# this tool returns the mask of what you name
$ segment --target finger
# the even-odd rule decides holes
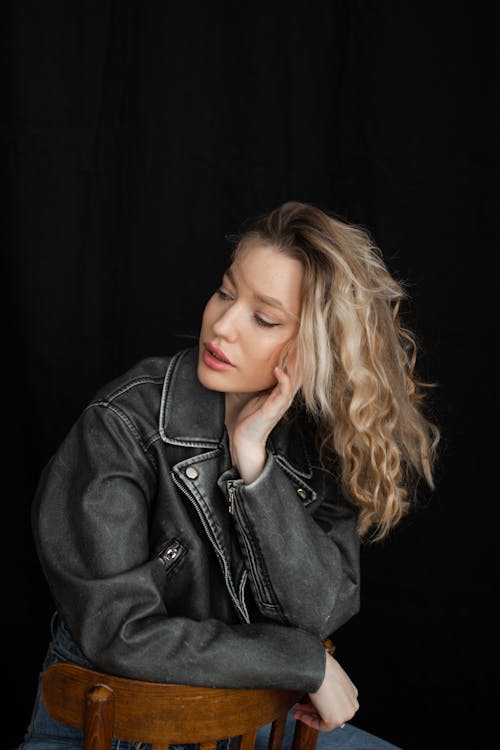
[[[283,368],[286,374],[290,376],[294,392],[296,392],[300,387],[302,383],[302,379],[297,363],[297,351],[294,346],[287,354],[285,362],[283,364]]]
[[[276,377],[278,381],[279,390],[288,403],[291,404],[296,393],[299,388],[294,389],[292,381],[290,375],[283,370],[277,366],[274,371]]]
[[[302,384],[301,379],[298,375],[294,368],[287,367],[283,369],[278,367],[279,375],[280,373],[281,377],[281,382],[279,376],[275,374],[279,382],[286,384],[290,391],[292,399],[300,388]]]
[[[276,366],[274,373],[277,381],[270,395],[270,403],[278,408],[288,408],[288,406],[291,402],[292,395],[288,376]]]
[[[294,710],[295,711],[304,714],[312,714],[319,715],[317,710],[313,704],[311,703],[306,703],[302,704],[301,702],[301,704],[297,706]]]
[[[323,722],[318,714],[311,714],[303,712],[298,712],[293,716],[298,720],[314,729],[321,730]]]
[[[287,370],[279,367],[280,366],[276,366],[274,371],[278,378],[279,382],[284,383],[282,384],[287,384],[291,383],[291,377]]]

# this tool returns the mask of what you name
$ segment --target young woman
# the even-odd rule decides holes
[[[240,237],[220,285],[205,307],[198,345],[170,356],[145,359],[97,392],[42,473],[33,506],[33,528],[39,556],[56,604],[52,638],[44,668],[58,659],[80,662],[114,674],[155,681],[236,688],[267,687],[304,690],[311,701],[296,706],[292,716],[320,730],[320,747],[388,748],[393,746],[348,724],[358,708],[356,687],[321,642],[359,610],[359,538],[384,536],[409,508],[413,476],[423,475],[432,486],[432,458],[438,432],[419,409],[423,390],[414,377],[415,349],[411,335],[401,326],[397,310],[404,291],[389,273],[367,233],[312,206],[289,201],[261,219]],[[22,750],[81,746],[81,734],[49,719],[39,695]]]

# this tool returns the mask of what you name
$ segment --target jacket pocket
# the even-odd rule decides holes
[[[187,548],[178,539],[173,538],[166,544],[161,549],[157,556],[164,567],[165,573],[169,573],[176,567],[186,554]]]

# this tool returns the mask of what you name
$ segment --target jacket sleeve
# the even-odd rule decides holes
[[[302,482],[292,478],[279,463],[275,455],[268,450],[266,463],[262,472],[255,480],[246,486],[241,478],[232,483],[232,504],[237,530],[257,605],[261,613],[272,619],[308,631],[323,640],[359,611],[359,554],[360,542],[356,527],[356,511],[340,497],[336,481],[327,470],[315,469],[318,493]],[[300,494],[310,499],[308,503],[301,499]]]
[[[33,531],[39,557],[57,607],[85,656],[99,669],[111,673],[144,680],[234,688],[272,687],[310,692],[318,689],[324,677],[325,653],[320,641],[307,631],[272,622],[230,625],[216,619],[198,621],[182,616],[169,616],[162,594],[165,584],[164,562],[149,551],[148,521],[157,481],[156,471],[133,424],[117,410],[94,404],[84,411],[42,473],[32,507]]]

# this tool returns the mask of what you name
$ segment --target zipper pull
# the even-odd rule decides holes
[[[159,558],[164,565],[167,566],[175,560],[176,560],[179,555],[182,551],[182,546],[180,542],[175,539],[165,547],[159,554]]]
[[[234,500],[236,496],[236,490],[233,483],[234,480],[228,480],[227,485],[228,494],[229,498],[228,504],[229,512],[232,516],[234,513]]]

